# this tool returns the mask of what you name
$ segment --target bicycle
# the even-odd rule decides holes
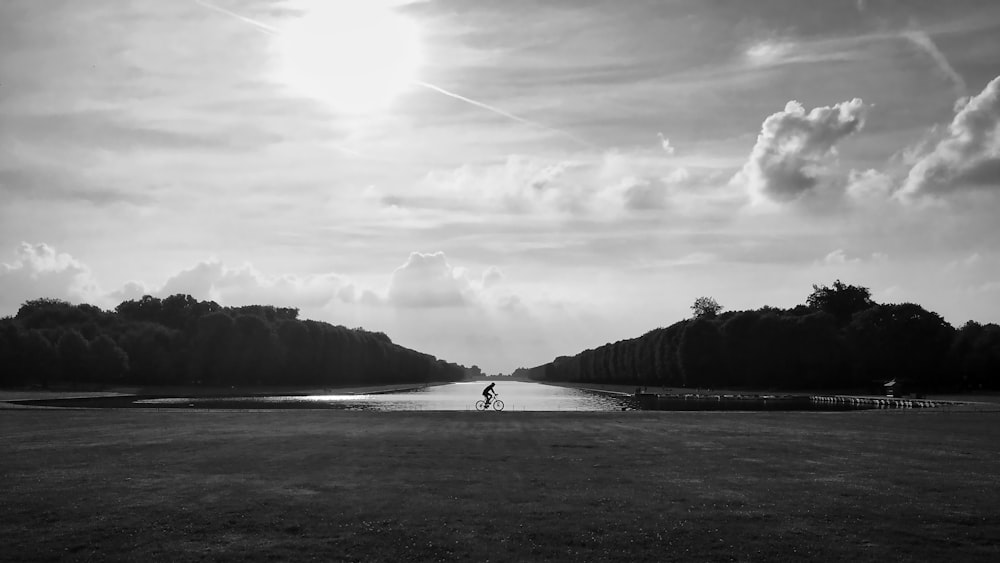
[[[488,403],[484,400],[480,400],[476,402],[475,406],[477,411],[482,411],[487,410],[491,407],[496,411],[502,411],[504,407],[504,403],[494,393],[492,400]]]

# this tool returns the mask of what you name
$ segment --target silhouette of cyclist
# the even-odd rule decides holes
[[[483,395],[485,398],[485,406],[489,406],[495,393],[494,389],[495,385],[495,382],[491,382],[483,391]]]

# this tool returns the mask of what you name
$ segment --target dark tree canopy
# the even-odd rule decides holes
[[[691,306],[695,318],[714,318],[722,311],[723,307],[712,297],[702,296],[704,297],[698,297]]]
[[[386,334],[298,319],[298,309],[263,305],[224,307],[212,301],[200,301],[188,295],[178,294],[161,299],[150,295],[120,303],[112,312],[88,305],[75,305],[57,299],[38,299],[26,302],[14,318],[0,319],[0,385],[48,384],[54,382],[77,384],[126,383],[136,385],[307,385],[370,384],[460,380],[466,368],[394,344]]]
[[[832,287],[813,285],[813,292],[808,296],[806,304],[813,309],[826,312],[834,316],[842,324],[849,322],[854,314],[869,308],[875,304],[872,300],[870,290],[864,287],[845,284],[838,279],[834,283]]]
[[[1000,389],[1000,326],[970,322],[957,331],[937,314],[911,303],[879,305],[872,300],[869,289],[837,281],[830,287],[816,285],[806,304],[787,309],[765,306],[755,310],[701,314],[696,300],[695,317],[647,332],[638,338],[611,343],[571,356],[562,356],[549,363],[523,370],[529,377],[540,380],[698,387],[769,389],[853,389],[879,393],[883,382],[898,377],[923,390]]]

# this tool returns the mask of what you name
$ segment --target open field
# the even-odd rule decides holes
[[[3,483],[0,540],[4,560],[234,560],[400,561],[405,560],[727,560],[997,561],[1000,557],[1000,413],[938,410],[825,413],[620,412],[616,413],[389,413],[329,411],[181,411],[12,409],[0,411],[0,477]]]

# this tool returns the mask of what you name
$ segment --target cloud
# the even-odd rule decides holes
[[[488,266],[479,277],[471,276],[466,268],[451,266],[444,252],[426,253],[412,252],[405,263],[393,271],[387,293],[387,302],[396,307],[405,309],[436,308],[477,308],[486,311],[502,309],[502,305],[517,297],[510,294],[503,289],[504,274],[495,266]]]
[[[491,266],[482,274],[481,286],[485,289],[495,286],[501,282],[503,278],[502,272],[496,266]]]
[[[795,44],[789,41],[779,40],[765,40],[751,45],[745,52],[748,61],[755,66],[765,66],[774,64],[785,61],[787,57],[795,53]]]
[[[24,301],[39,298],[55,298],[75,302],[87,302],[100,293],[92,276],[90,268],[69,254],[57,252],[54,248],[44,243],[32,244],[23,241],[16,252],[17,259],[11,264],[4,263],[0,264],[0,314],[14,313]]]
[[[726,184],[736,163],[729,159],[712,160],[693,155],[670,157],[673,147],[665,137],[658,147],[633,147],[576,155],[572,158],[554,159],[511,154],[502,163],[482,164],[466,164],[455,169],[432,171],[406,193],[379,195],[381,204],[392,203],[409,210],[442,210],[452,214],[458,210],[474,213],[480,218],[507,215],[503,220],[530,218],[551,221],[590,219],[615,221],[641,210],[665,210],[671,213],[687,212],[693,206],[698,213],[719,211],[720,206],[730,210],[733,194]]]
[[[945,265],[944,270],[949,272],[970,271],[975,269],[984,263],[984,257],[978,252],[974,252],[964,257],[953,261],[951,261]]]
[[[827,254],[823,259],[823,263],[829,265],[834,265],[857,264],[861,262],[861,258],[849,258],[843,249],[837,249]]]
[[[658,178],[636,177],[630,176],[624,178],[617,184],[608,189],[606,195],[617,205],[623,205],[625,211],[634,211],[658,210],[666,208],[668,192],[664,181]]]
[[[234,269],[217,260],[206,260],[169,278],[162,287],[152,293],[162,296],[166,296],[179,293],[191,295],[199,299],[211,299],[227,305],[265,304],[313,309],[322,307],[334,299],[348,303],[363,301],[371,302],[372,297],[367,290],[358,290],[352,282],[344,276],[332,273],[301,276],[289,274],[275,276],[263,274],[249,263]]]
[[[835,145],[843,139],[862,129],[866,108],[861,99],[856,98],[833,106],[817,107],[807,113],[804,107],[796,101],[790,101],[783,111],[773,114],[765,120],[749,159],[740,172],[733,179],[733,183],[745,185],[753,196],[762,197],[778,202],[792,201],[814,190],[819,184],[825,171],[824,165],[830,156],[836,154]]]
[[[187,294],[199,299],[217,299],[218,295],[214,290],[215,283],[224,276],[224,267],[222,263],[214,260],[202,262],[189,269],[181,271],[168,279],[165,284],[157,293],[164,295]]]
[[[862,171],[852,169],[849,173],[847,183],[847,193],[854,201],[865,203],[885,201],[891,196],[896,187],[892,175],[873,169]]]
[[[918,159],[910,170],[900,193],[903,198],[921,195],[941,195],[968,189],[1000,187],[1000,75],[988,83],[981,93],[971,98],[964,105],[958,104],[958,110],[945,135],[930,152]]]
[[[388,291],[388,301],[393,305],[400,307],[426,308],[447,307],[460,307],[466,305],[467,301],[463,294],[468,291],[468,281],[448,263],[445,254],[441,252],[426,254],[418,252],[412,252],[406,262],[393,272]]]
[[[818,63],[843,62],[855,60],[860,56],[858,52],[845,48],[841,45],[836,45],[831,41],[812,41],[800,39],[780,38],[768,38],[748,45],[743,52],[745,62],[751,67],[757,69],[765,69],[788,65],[814,65]]]
[[[671,145],[670,140],[663,135],[662,133],[658,133],[658,138],[659,136],[661,146],[664,152],[668,155],[672,156],[675,152],[675,147]]]
[[[572,178],[581,164],[569,161],[542,159],[512,154],[501,164],[482,166],[467,164],[450,171],[432,171],[416,187],[416,191],[443,198],[453,206],[456,201],[465,206],[492,212],[500,211],[514,214],[535,213],[544,209],[560,211],[574,208],[577,195]]]
[[[479,276],[471,277],[465,268],[452,266],[443,252],[431,253],[412,252],[406,262],[392,273],[387,292],[381,293],[358,285],[345,276],[333,273],[305,275],[267,275],[248,263],[238,267],[231,267],[216,259],[205,260],[171,275],[159,288],[137,281],[129,281],[113,292],[101,291],[89,267],[67,254],[58,252],[48,245],[22,243],[17,254],[17,260],[10,264],[0,264],[0,314],[13,314],[25,300],[48,297],[112,307],[123,301],[149,295],[164,297],[175,294],[188,294],[200,300],[212,300],[228,306],[259,304],[294,307],[322,315],[333,310],[334,303],[380,308],[387,304],[403,308],[452,307],[478,307],[484,310],[504,310],[504,305],[520,299],[503,288],[504,274],[495,266],[489,266]]]
[[[152,293],[142,283],[135,281],[130,281],[125,283],[122,287],[108,294],[107,297],[116,304],[129,300],[137,300],[146,295]]]
[[[45,156],[34,155],[0,139],[0,196],[8,200],[58,200],[83,201],[98,206],[121,204],[140,206],[154,202],[156,198],[153,194],[133,187],[129,189],[117,187],[94,177],[94,175],[73,167],[66,161],[58,161],[50,156],[57,151],[51,151]]]
[[[556,217],[577,216],[614,216],[616,212],[631,208],[627,199],[623,198],[624,186],[638,178],[655,178],[658,172],[668,169],[664,155],[659,151],[647,160],[658,161],[654,164],[618,151],[610,151],[596,155],[583,156],[576,160],[555,160],[517,155],[509,155],[503,163],[484,166],[466,165],[449,172],[431,172],[418,187],[416,191],[436,195],[443,207],[458,201],[467,208],[483,212]],[[399,199],[405,204],[420,196],[409,195]],[[616,192],[613,200],[607,199],[608,192]],[[669,141],[664,140],[665,146],[669,147]]]

